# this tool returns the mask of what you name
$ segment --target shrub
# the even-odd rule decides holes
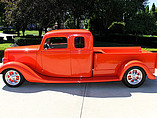
[[[16,31],[5,31],[4,29],[3,33],[10,34],[16,34]]]
[[[19,39],[16,41],[15,42],[16,44],[20,46],[31,45],[36,45],[41,43],[41,39],[33,39],[27,38],[25,39]]]
[[[123,22],[113,22],[108,28],[111,32],[116,33],[123,33],[125,25],[125,23]]]
[[[2,61],[3,56],[4,58],[4,50],[0,50],[0,64]]]

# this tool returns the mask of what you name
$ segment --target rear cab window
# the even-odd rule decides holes
[[[84,48],[85,46],[85,42],[83,41],[85,41],[84,38],[85,37],[75,37],[74,40],[75,48]]]

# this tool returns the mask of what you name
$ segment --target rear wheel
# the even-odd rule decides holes
[[[22,85],[25,79],[24,78],[20,72],[14,69],[7,69],[9,70],[5,70],[3,74],[3,80],[7,86],[12,87],[17,87],[21,85],[21,83]]]
[[[136,67],[132,67],[128,69],[125,73],[123,77],[123,80],[122,80],[125,85],[131,88],[135,88],[141,86],[144,82],[146,78],[146,74],[144,70],[142,68],[138,67],[134,66]]]

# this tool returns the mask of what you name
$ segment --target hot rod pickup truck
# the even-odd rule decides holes
[[[146,76],[150,79],[157,79],[153,74],[157,65],[157,54],[141,49],[141,47],[93,47],[93,37],[90,31],[81,29],[65,29],[63,30],[57,30],[51,31],[45,34],[40,45],[22,46],[9,48],[5,50],[5,55],[3,60],[3,64],[0,68],[0,73],[3,74],[3,79],[6,85],[11,87],[15,87],[19,86],[26,80],[30,82],[45,83],[72,83],[99,82],[118,81],[122,81],[126,86],[134,88],[140,86],[145,82]]]

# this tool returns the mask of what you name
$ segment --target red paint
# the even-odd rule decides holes
[[[5,50],[5,56],[3,60],[3,64],[0,68],[0,72],[1,72],[9,68],[15,69],[19,71],[23,75],[27,81],[33,82],[48,83],[72,83],[93,82],[121,81],[125,72],[131,67],[136,66],[143,68],[147,75],[151,79],[157,79],[153,74],[157,66],[156,59],[156,53],[152,53],[148,51],[142,50],[141,47],[93,47],[93,38],[92,33],[86,30],[76,29],[71,30],[56,30],[49,32],[45,34],[40,45],[24,46],[9,48]],[[51,38],[52,37],[65,37],[67,40],[67,48],[60,48],[44,49],[44,45],[47,38]],[[84,37],[85,43],[84,48],[75,48],[75,37]],[[137,73],[137,70],[134,70],[133,73]],[[16,79],[19,80],[19,77],[16,76]],[[129,76],[130,81],[132,76]]]
[[[8,74],[12,75],[15,73],[11,72]]]

